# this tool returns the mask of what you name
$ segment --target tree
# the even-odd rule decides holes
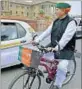
[[[43,9],[40,9],[39,14],[42,18],[43,17],[45,13]]]

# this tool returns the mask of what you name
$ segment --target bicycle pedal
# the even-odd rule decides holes
[[[46,78],[46,82],[49,84],[50,84],[52,80],[50,78]]]

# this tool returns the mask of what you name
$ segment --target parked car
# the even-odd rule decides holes
[[[82,20],[81,18],[77,26],[76,38],[78,39],[82,39]]]
[[[0,21],[1,25],[0,23],[1,27],[0,25],[1,37],[1,43],[0,47],[1,51],[1,68],[9,67],[15,65],[19,64],[20,62],[17,60],[18,56],[18,51],[19,51],[18,47],[19,45],[23,45],[30,42],[32,39],[32,32],[34,32],[34,31],[31,26],[26,23],[26,22],[14,20],[9,20],[1,19]]]

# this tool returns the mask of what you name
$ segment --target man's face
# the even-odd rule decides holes
[[[55,12],[57,17],[59,18],[65,15],[65,13],[64,9],[62,9],[56,8],[56,11]]]

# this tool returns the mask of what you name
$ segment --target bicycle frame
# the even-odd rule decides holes
[[[55,75],[57,70],[57,66],[59,62],[59,61],[55,59],[52,61],[48,60],[44,58],[41,58],[40,61],[40,65],[45,67],[48,73],[48,78],[52,80],[53,80],[53,79]],[[46,64],[47,63],[51,64],[50,65],[50,66]]]

